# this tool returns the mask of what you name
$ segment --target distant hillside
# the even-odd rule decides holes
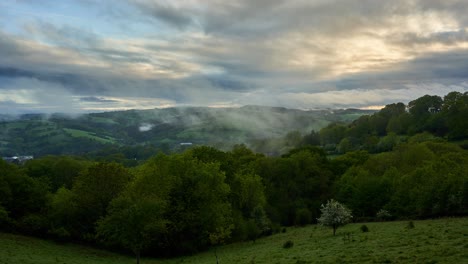
[[[142,110],[133,110],[87,114],[76,117],[60,114],[48,115],[32,114],[15,117],[2,115],[0,119],[0,156],[19,155],[80,154],[96,151],[109,146],[146,146],[165,151],[173,151],[180,148],[180,143],[191,143],[195,145],[209,145],[224,149],[240,143],[249,145],[252,141],[266,139],[282,137],[292,131],[298,131],[304,134],[308,133],[312,130],[318,130],[333,122],[350,122],[366,114],[370,114],[375,111],[354,109],[340,110],[318,110],[306,111],[274,107],[252,106],[246,106],[239,108],[222,108],[188,107]]]

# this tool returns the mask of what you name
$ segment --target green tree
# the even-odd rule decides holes
[[[435,96],[426,95],[408,103],[409,112],[411,115],[412,123],[409,129],[409,133],[416,133],[424,131],[430,127],[428,121],[432,115],[436,115],[438,117],[437,113],[439,112],[442,107],[443,101],[441,97]],[[433,120],[432,123],[438,123]],[[431,118],[434,119],[434,117]]]
[[[10,164],[0,159],[0,206],[4,208],[10,218],[13,219],[18,220],[30,214],[34,214],[41,213],[48,201],[48,193],[46,184],[40,180],[31,178],[24,174],[24,172],[17,166],[13,164]]]
[[[49,184],[52,192],[54,192],[58,189],[63,186],[70,189],[75,178],[84,170],[91,165],[91,162],[79,158],[67,156],[48,156],[31,160],[25,164],[25,169],[28,176],[44,180]]]
[[[331,144],[337,145],[345,136],[346,134],[346,126],[337,123],[333,123],[320,130],[320,137],[322,141],[322,145]]]
[[[166,231],[167,220],[163,219],[163,215],[167,201],[156,196],[150,195],[141,195],[141,190],[134,189],[114,200],[111,204],[108,215],[97,222],[97,237],[111,244],[117,244],[132,251],[136,257],[136,263],[139,264],[140,262],[141,251],[147,248],[156,240],[161,237]]]
[[[170,223],[166,216],[167,208],[170,202],[170,194],[177,180],[170,172],[170,157],[162,154],[152,158],[141,166],[137,168],[135,178],[119,196],[111,202],[108,214],[97,223],[97,237],[110,244],[119,245],[124,248],[131,250],[135,254],[138,264],[140,259],[141,251],[155,244],[160,245],[168,233],[167,225]]]
[[[230,192],[230,188],[225,182],[225,175],[220,171],[218,163],[204,163],[200,162],[189,155],[176,155],[171,157],[168,164],[171,168],[167,173],[176,179],[174,187],[170,194],[170,201],[166,216],[170,221],[168,228],[170,233],[169,242],[169,247],[176,253],[181,253],[194,252],[207,247],[210,243],[209,238],[210,234],[215,234],[220,230],[224,230],[232,224],[231,211],[231,207],[228,201],[228,196]]]
[[[448,131],[447,132],[449,138],[454,140],[459,139],[464,139],[468,138],[468,121],[466,117],[468,116],[468,91],[463,94],[456,92],[451,92],[444,97],[444,104],[442,110],[442,114],[447,126]]]
[[[311,131],[311,132],[303,137],[302,142],[303,145],[309,145],[316,146],[320,145],[320,134],[314,130]]]
[[[307,147],[293,150],[287,154],[280,158],[265,158],[258,163],[257,171],[264,181],[268,205],[265,208],[269,217],[274,221],[286,225],[294,225],[296,222],[296,211],[301,208],[308,208],[311,212],[314,219],[319,215],[318,207],[320,206],[320,201],[330,198],[330,184],[333,174],[330,168],[330,164],[323,150],[315,147]]]
[[[336,183],[336,193],[335,197],[340,201],[346,201],[347,204],[352,210],[355,217],[373,217],[379,209],[383,208],[389,201],[392,194],[391,184],[385,176],[371,174],[365,169],[361,167],[351,167]]]
[[[114,163],[97,163],[86,170],[76,178],[72,189],[74,201],[76,205],[76,213],[75,218],[77,231],[86,236],[94,233],[95,222],[106,214],[107,208],[110,202],[120,194],[133,177],[128,170],[120,164]]]
[[[151,245],[152,250],[162,254],[173,254],[192,253],[208,247],[211,243],[210,236],[218,236],[220,231],[232,230],[232,213],[228,198],[230,191],[229,185],[225,184],[225,176],[220,170],[219,163],[204,162],[193,156],[190,151],[182,154],[176,154],[168,156],[160,154],[150,159],[137,169],[137,182],[145,181],[148,186],[155,186],[162,185],[168,194],[163,197],[166,204],[162,213],[162,217],[166,222],[166,232],[164,240]]]
[[[54,195],[53,193],[51,200],[49,204],[49,212],[48,214],[51,224],[49,232],[51,234],[57,236],[61,239],[68,239],[70,236],[75,237],[79,237],[79,232],[73,228],[76,224],[76,219],[77,209],[76,202],[74,198],[74,194],[68,189],[64,187],[60,187]]]

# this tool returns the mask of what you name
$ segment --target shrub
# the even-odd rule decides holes
[[[8,213],[0,204],[0,230],[6,230],[11,226],[13,221],[9,218]]]
[[[312,214],[309,209],[305,208],[301,208],[296,211],[296,225],[303,226],[308,224],[312,222]]]
[[[247,239],[252,241],[255,242],[257,238],[261,235],[261,231],[260,230],[253,219],[251,219],[246,222],[246,227]]]
[[[48,222],[46,218],[46,217],[36,214],[29,214],[21,219],[18,224],[19,229],[29,235],[41,235],[46,233],[48,228]]]
[[[414,229],[415,227],[415,226],[413,222],[414,221],[409,221],[406,227],[408,229]]]
[[[345,243],[348,242],[353,242],[355,241],[353,233],[349,232],[345,232],[343,235],[343,240]]]
[[[280,225],[276,223],[272,223],[272,229],[273,233],[280,233],[282,229]]]
[[[60,228],[55,228],[50,230],[48,233],[54,237],[57,241],[64,242],[70,240],[71,235],[70,234],[64,227],[58,227]]]
[[[369,232],[369,227],[368,229],[367,225],[362,225],[360,228],[361,231],[364,232]]]
[[[287,249],[293,247],[294,244],[293,241],[289,240],[287,241],[283,244],[283,248]]]
[[[376,215],[377,218],[382,221],[387,220],[388,220],[393,216],[386,210],[382,209],[378,211]]]

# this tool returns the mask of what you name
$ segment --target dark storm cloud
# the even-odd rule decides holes
[[[403,66],[409,78],[413,77],[415,79],[419,78],[460,79],[468,79],[468,52],[467,48],[462,50],[457,50],[449,52],[429,54],[416,59]]]
[[[101,93],[105,93],[113,82],[117,82],[112,80],[106,80],[98,79],[91,77],[78,75],[70,73],[63,73],[45,72],[25,70],[16,68],[8,68],[0,67],[0,76],[6,78],[10,79],[19,78],[24,78],[35,79],[47,83],[58,84],[74,93],[78,94]]]

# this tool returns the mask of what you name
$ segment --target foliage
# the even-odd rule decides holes
[[[48,183],[51,191],[54,192],[62,186],[70,189],[76,177],[84,170],[92,164],[91,162],[78,157],[62,156],[46,156],[41,158],[30,160],[25,164],[24,168],[28,176],[42,180]]]
[[[289,240],[285,242],[284,241],[283,248],[288,249],[293,247],[294,243],[292,240]]]
[[[114,244],[118,244],[127,249],[131,249],[136,256],[138,264],[140,259],[140,254],[142,250],[150,246],[151,243],[158,238],[162,237],[162,234],[166,232],[166,226],[167,222],[162,216],[164,208],[164,201],[159,199],[159,197],[137,197],[127,194],[120,197],[112,202],[109,214],[98,222],[97,235],[109,243]]]
[[[264,181],[268,206],[265,209],[272,220],[278,222],[283,225],[292,225],[296,224],[296,211],[303,208],[310,210],[313,220],[319,216],[319,208],[321,201],[329,198],[330,192],[330,184],[333,174],[330,168],[330,164],[323,150],[315,148],[301,148],[293,151],[280,158],[266,158],[259,160],[257,167],[257,171]]]
[[[9,218],[8,213],[5,209],[5,208],[0,205],[0,230],[8,230],[8,228],[11,224],[12,220]]]
[[[309,209],[305,208],[301,208],[296,211],[296,225],[303,226],[311,223],[312,221],[312,214]]]
[[[384,209],[380,209],[376,214],[376,216],[379,220],[383,221],[381,220],[388,220],[393,216],[389,213],[390,212]]]
[[[109,203],[123,191],[132,178],[132,176],[128,170],[120,164],[114,163],[97,163],[86,170],[75,179],[72,190],[73,196],[73,203],[76,209],[73,216],[75,224],[73,229],[84,235],[94,234],[94,227],[97,220],[106,215]]]
[[[387,105],[378,112],[371,115],[363,115],[349,124],[332,123],[320,130],[319,137],[321,141],[321,145],[330,153],[344,153],[361,149],[374,153],[390,151],[396,146],[405,140],[406,136],[410,136],[421,133],[429,133],[434,136],[441,137],[445,137],[451,140],[460,140],[468,138],[468,122],[466,118],[468,114],[468,92],[463,93],[457,92],[452,92],[443,97],[426,95],[410,102],[406,106],[402,103],[391,104]],[[309,135],[306,135],[303,140],[313,137],[313,132]]]
[[[337,228],[346,224],[350,222],[352,218],[351,211],[341,204],[335,200],[331,199],[326,204],[321,206],[321,215],[318,219],[319,224],[325,226],[329,226],[333,228],[333,235],[335,235]]]
[[[7,163],[0,159],[0,209],[2,221],[10,225],[21,222],[23,222],[34,215],[40,217],[44,210],[48,201],[47,187],[45,183],[37,179],[30,178],[26,175],[15,165]],[[27,225],[22,224],[21,229],[28,234],[30,230]]]
[[[210,238],[216,237],[220,240],[229,238],[231,222],[230,216],[231,212],[227,199],[229,192],[229,186],[224,183],[224,176],[219,170],[219,165],[212,163],[202,163],[188,154],[167,156],[161,154],[151,159],[136,171],[137,177],[126,192],[111,205],[113,213],[108,216],[100,226],[115,225],[116,234],[119,229],[118,219],[127,217],[129,233],[136,224],[136,230],[142,234],[133,239],[131,243],[121,244],[127,247],[140,238],[139,250],[151,246],[157,252],[161,254],[175,254],[185,252],[195,252],[210,245]],[[147,240],[142,236],[146,234],[147,226],[152,223],[164,223],[165,235],[161,238],[162,234],[150,236],[153,240]]]
[[[362,225],[360,228],[361,231],[364,232],[369,232],[369,229],[367,225]]]

